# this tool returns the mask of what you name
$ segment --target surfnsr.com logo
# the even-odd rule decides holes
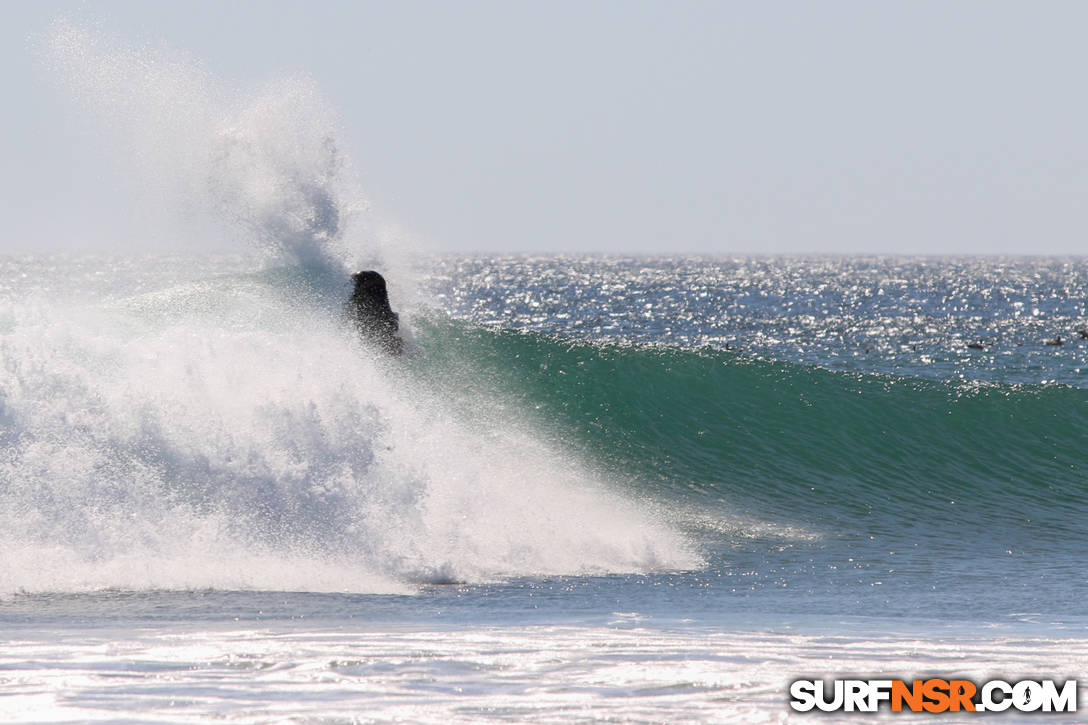
[[[790,684],[791,708],[796,711],[806,712],[814,710],[876,713],[887,702],[892,712],[1002,712],[1010,709],[1021,712],[1075,712],[1077,708],[1077,680],[1068,680],[1060,684],[1054,680],[1023,680],[1011,683],[1001,680],[991,680],[979,685],[969,680],[932,678],[927,680],[859,679],[838,679],[828,682],[821,680],[796,680]]]

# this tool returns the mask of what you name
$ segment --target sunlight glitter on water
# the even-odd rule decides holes
[[[215,719],[235,723],[280,721],[465,723],[487,721],[554,723],[585,719],[637,722],[781,722],[791,718],[787,697],[788,682],[814,670],[828,677],[862,674],[905,676],[924,672],[962,676],[977,681],[997,676],[1074,676],[1088,667],[1088,640],[1046,637],[921,637],[914,634],[856,635],[745,631],[681,631],[643,627],[628,614],[617,613],[613,626],[501,626],[482,629],[308,629],[297,626],[192,631],[181,629],[18,632],[4,643],[0,663],[5,694],[0,700],[0,715],[6,722],[119,721],[194,723]],[[913,722],[925,719],[903,714],[896,721]]]

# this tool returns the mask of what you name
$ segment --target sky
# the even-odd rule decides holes
[[[0,84],[7,98],[0,141],[0,195],[6,228],[0,237],[0,250],[63,249],[130,242],[201,247],[222,241],[207,224],[186,226],[168,202],[157,204],[95,123],[78,112],[36,50],[57,17],[95,25],[137,47],[164,47],[190,56],[229,87],[251,89],[292,74],[307,73],[339,114],[340,137],[376,220],[435,251],[768,254],[784,253],[1005,254],[1084,254],[1088,184],[1087,3],[974,1],[849,2],[543,1],[313,1],[65,2],[0,0]]]

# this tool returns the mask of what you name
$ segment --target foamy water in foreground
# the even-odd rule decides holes
[[[791,715],[784,705],[787,683],[802,676],[897,676],[927,672],[975,680],[1062,671],[1072,675],[1088,669],[1088,643],[1085,639],[996,633],[843,634],[838,626],[786,627],[785,631],[674,625],[665,629],[640,622],[636,613],[615,612],[607,623],[591,625],[406,626],[283,622],[212,625],[171,622],[126,627],[57,629],[24,626],[6,630],[0,650],[0,716],[7,722],[160,722],[164,723],[369,722],[471,723],[476,722],[782,722],[790,720],[857,721],[860,715]],[[924,722],[933,717],[884,712],[891,722]],[[1009,713],[1000,722],[1036,722],[1040,717]],[[1045,722],[1077,723],[1077,716],[1050,715]],[[944,715],[941,722],[978,721],[978,717]],[[853,622],[857,629],[878,623]]]

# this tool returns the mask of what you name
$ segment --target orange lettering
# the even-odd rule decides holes
[[[918,680],[914,680],[911,687],[908,688],[905,682],[901,680],[893,681],[891,696],[891,709],[896,712],[902,711],[904,700],[911,711],[916,712],[921,711],[923,706],[922,687],[922,681]]]
[[[958,712],[961,708],[965,711],[975,711],[975,706],[971,699],[976,694],[976,686],[971,681],[965,680],[953,680],[949,682],[950,700],[950,709]]]
[[[923,704],[924,709],[928,712],[935,713],[939,713],[947,711],[949,707],[949,697],[948,695],[949,685],[948,681],[941,679],[935,678],[923,682],[923,694],[929,701]]]

